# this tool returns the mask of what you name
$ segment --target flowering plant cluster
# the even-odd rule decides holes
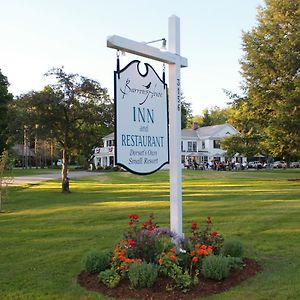
[[[116,272],[121,273],[124,271],[128,270],[130,264],[134,263],[135,262],[140,262],[143,260],[139,258],[129,258],[127,255],[127,250],[133,248],[135,244],[134,240],[128,239],[130,240],[121,240],[114,250],[114,254],[112,258],[112,267]]]
[[[190,239],[194,245],[199,244],[203,244],[212,247],[214,255],[215,254],[220,254],[223,245],[224,239],[222,235],[216,231],[213,231],[213,225],[212,220],[210,216],[208,216],[205,223],[205,226],[202,228],[199,227],[197,222],[193,221],[191,225],[191,234]]]
[[[160,273],[165,276],[167,276],[174,277],[178,271],[179,263],[178,257],[176,255],[176,248],[174,247],[167,252],[163,251],[159,256],[158,254],[158,261],[157,259],[160,269]]]
[[[111,269],[102,275],[103,279],[109,276],[114,279],[127,278],[130,271],[130,267],[134,264],[144,263],[139,267],[152,269],[147,265],[151,265],[157,268],[159,276],[171,277],[174,281],[175,287],[179,287],[184,291],[188,291],[198,280],[198,276],[201,272],[206,258],[212,255],[220,255],[223,247],[224,238],[221,234],[213,230],[212,220],[211,217],[207,217],[204,228],[200,228],[197,222],[193,221],[190,228],[190,235],[183,239],[179,237],[167,228],[159,228],[154,221],[154,216],[150,215],[146,221],[141,221],[137,214],[129,213],[128,229],[124,235],[124,239],[118,242],[114,250],[111,262]],[[136,272],[137,268],[132,268],[132,272]],[[131,274],[130,278],[135,277]],[[145,268],[144,272],[147,272]]]

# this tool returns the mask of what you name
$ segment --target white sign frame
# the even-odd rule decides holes
[[[180,55],[180,19],[175,15],[171,15],[168,20],[168,50],[164,51],[141,42],[134,41],[120,36],[115,35],[107,37],[107,47],[130,53],[163,62],[169,64],[169,103],[170,109],[169,113],[170,127],[170,224],[171,230],[181,237],[183,236],[182,227],[182,173],[180,144],[181,140],[181,116],[180,112],[181,108],[180,93],[181,88],[180,73],[180,68],[187,67],[188,65],[188,59]]]

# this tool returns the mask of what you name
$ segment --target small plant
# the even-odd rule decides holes
[[[227,277],[229,273],[231,265],[230,260],[228,257],[213,255],[209,255],[211,256],[208,256],[204,259],[202,267],[201,272],[205,278],[216,279],[214,280],[219,280],[223,279]]]
[[[208,246],[204,244],[200,245],[201,244],[196,244],[194,247],[194,249],[190,251],[189,255],[191,258],[190,273],[192,273],[192,270],[200,270],[203,262],[203,258],[207,256],[212,253],[213,249],[213,247],[212,246]]]
[[[222,252],[222,255],[226,256],[237,257],[241,258],[243,255],[244,250],[242,242],[236,237],[232,237],[227,239],[224,241]]]
[[[158,269],[157,265],[151,263],[141,262],[131,264],[128,271],[128,277],[132,286],[135,288],[152,287],[156,280],[158,275]]]
[[[243,267],[243,262],[242,258],[236,257],[227,256],[227,257],[229,261],[230,269],[240,268],[241,270]]]
[[[93,273],[98,273],[105,270],[110,267],[111,259],[112,255],[111,251],[103,251],[101,252],[93,250],[87,254],[84,262],[85,268],[88,272]]]
[[[108,269],[99,273],[99,278],[107,287],[111,288],[115,288],[119,283],[121,279],[121,276],[113,270],[112,269]]]
[[[189,291],[193,285],[194,285],[195,281],[187,271],[184,271],[186,272],[180,274],[180,273],[176,275],[175,279],[176,285],[179,289],[181,289],[183,293],[185,293]]]
[[[160,274],[161,274],[166,277],[176,278],[177,274],[182,273],[182,270],[180,266],[179,267],[179,262],[178,258],[176,254],[176,248],[174,247],[167,252],[163,252],[158,256],[159,270]]]
[[[114,250],[114,254],[112,258],[112,269],[119,273],[122,277],[126,277],[126,274],[130,264],[137,262],[141,262],[143,260],[139,258],[130,258],[128,255],[129,250],[134,247],[135,243],[135,241],[131,239],[127,239],[129,240],[121,240]]]
[[[220,254],[223,244],[224,239],[223,236],[216,231],[213,231],[213,225],[211,217],[208,216],[205,222],[205,226],[201,229],[198,225],[197,222],[193,221],[191,225],[191,234],[190,239],[193,244],[204,244],[208,246],[212,246],[213,248],[213,253],[217,255]]]

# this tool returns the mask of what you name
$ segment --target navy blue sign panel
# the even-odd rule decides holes
[[[115,154],[116,164],[123,167],[133,173],[144,175],[153,173],[169,162],[168,112],[167,89],[166,84],[161,80],[151,65],[145,64],[146,70],[145,74],[141,74],[139,69],[140,61],[134,60],[121,70],[115,72],[115,144]]]

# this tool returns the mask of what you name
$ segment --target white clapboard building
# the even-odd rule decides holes
[[[196,162],[198,166],[210,164],[217,161],[218,162],[225,163],[226,159],[225,157],[226,151],[221,148],[220,141],[224,138],[233,135],[240,134],[234,127],[229,124],[224,124],[211,126],[199,127],[194,123],[192,128],[184,129],[181,130],[181,160],[183,167],[191,163]],[[94,149],[93,158],[93,163],[96,168],[105,168],[109,166],[114,166],[114,133],[111,133],[103,138],[104,147],[98,147]],[[242,164],[248,160],[242,156],[237,153],[232,161]]]

